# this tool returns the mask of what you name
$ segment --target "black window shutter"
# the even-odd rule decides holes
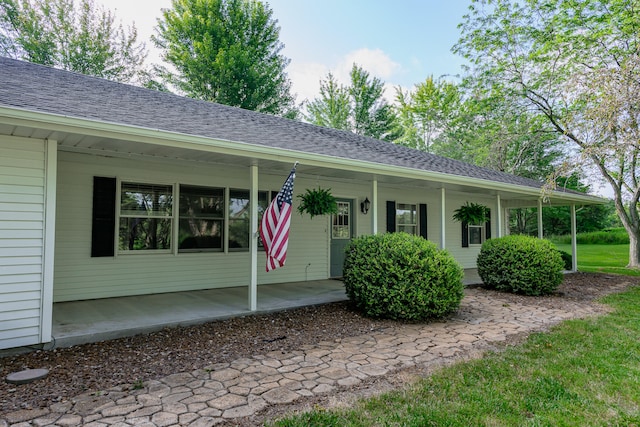
[[[469,235],[468,224],[467,222],[463,222],[461,223],[462,227],[462,247],[469,247]]]
[[[386,203],[387,219],[387,232],[395,232],[396,230],[396,205],[395,201],[387,201]]]
[[[420,236],[426,239],[427,239],[427,205],[425,204],[419,204],[419,230]]]
[[[93,198],[92,232],[91,257],[98,257],[113,256],[114,254],[116,193],[116,178],[94,177]]]
[[[490,239],[491,237],[491,212],[489,209],[487,215],[487,220],[485,224],[485,239]]]

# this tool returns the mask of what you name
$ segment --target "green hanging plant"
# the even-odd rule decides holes
[[[337,214],[337,205],[336,198],[331,194],[330,189],[323,189],[319,187],[318,189],[306,189],[305,194],[296,196],[302,200],[298,208],[300,214],[308,213],[312,218],[315,216],[331,214]]]
[[[469,224],[480,224],[486,222],[489,218],[489,208],[483,205],[479,204],[466,202],[467,203],[454,211],[453,219],[460,222],[465,222]]]

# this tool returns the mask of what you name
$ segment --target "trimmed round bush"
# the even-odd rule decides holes
[[[373,235],[356,238],[347,246],[343,274],[347,294],[356,307],[366,315],[372,317],[414,321],[443,316],[457,309],[463,297],[463,270],[449,253],[438,249],[435,244],[423,238],[405,233],[388,233],[381,235]]]
[[[528,236],[518,235],[511,235],[492,239],[484,242],[477,259],[478,274],[487,286],[503,291],[535,296],[549,294],[555,291],[563,280],[563,272],[564,262],[558,250],[549,241]]]
[[[571,270],[573,267],[572,259],[572,255],[565,251],[558,250],[563,260],[565,270]]]

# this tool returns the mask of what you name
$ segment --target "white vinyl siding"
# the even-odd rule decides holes
[[[220,165],[201,165],[191,162],[166,162],[120,159],[61,152],[59,158],[54,302],[201,289],[248,286],[250,279],[250,252],[163,253],[118,254],[113,257],[91,257],[92,184],[94,176],[116,177],[125,182],[152,182],[234,189],[250,189],[250,168],[227,167]],[[328,277],[328,216],[311,219],[297,213],[298,198],[294,197],[294,208],[286,267],[268,273],[264,271],[265,256],[263,251],[258,252],[258,284],[324,279]],[[288,174],[274,175],[270,171],[259,169],[259,190],[275,190],[281,187]],[[317,181],[296,178],[294,195],[300,194],[307,188],[317,187]],[[334,182],[329,185],[319,182],[322,187],[330,187]]]
[[[37,344],[41,342],[41,321],[43,298],[44,229],[45,217],[45,178],[46,150],[44,141],[5,137],[0,137],[0,349]]]
[[[386,232],[386,201],[393,200],[398,203],[427,204],[427,228],[429,240],[440,246],[441,226],[441,189],[430,189],[391,187],[379,184],[378,191],[378,229],[380,234]],[[466,201],[483,204],[490,208],[493,218],[496,207],[496,199],[478,197],[474,195],[446,191],[446,215],[445,219],[446,227],[445,233],[446,241],[446,248],[464,268],[476,268],[476,259],[482,245],[472,245],[467,248],[461,248],[461,224],[453,219],[454,210],[463,205]],[[495,229],[494,220],[491,225]]]
[[[492,227],[495,228],[495,224],[494,217],[496,209],[495,204],[495,199],[485,198],[457,193],[447,192],[446,204],[447,220],[448,227],[446,231],[446,248],[464,268],[476,268],[477,264],[477,257],[481,248],[481,244],[473,244],[469,240],[469,247],[462,247],[462,228],[461,223],[453,220],[454,211],[467,202],[479,203],[484,205],[491,209]],[[484,223],[480,231],[484,239]],[[492,236],[495,236],[495,231],[492,229]]]

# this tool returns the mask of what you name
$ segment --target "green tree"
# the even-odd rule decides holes
[[[380,79],[376,77],[371,77],[369,72],[354,64],[350,73],[351,83],[348,89],[351,99],[352,109],[353,131],[357,134],[385,140],[392,140],[396,137],[393,133],[395,117],[393,109],[384,98],[384,82]]]
[[[267,4],[254,0],[172,0],[172,8],[163,10],[156,29],[156,35],[151,38],[158,48],[162,49],[162,57],[175,71],[162,66],[157,69],[164,81],[190,97],[277,115],[294,116],[296,110],[290,89],[291,84],[284,70],[290,61],[280,53],[284,45],[279,40],[279,28]]]
[[[0,0],[0,54],[11,57],[80,73],[123,82],[144,83],[148,78],[148,74],[142,66],[147,54],[144,44],[137,43],[137,33],[135,25],[125,30],[122,25],[116,25],[114,16],[111,12],[96,6],[92,0],[80,0],[79,4],[71,0]]]
[[[351,130],[349,121],[351,110],[349,95],[348,90],[339,84],[331,72],[329,72],[326,79],[320,81],[320,97],[313,100],[307,106],[307,119],[312,123],[321,126],[344,130]]]
[[[416,148],[497,170],[535,179],[545,179],[553,170],[553,165],[559,156],[557,135],[549,131],[547,123],[513,99],[497,91],[489,91],[467,84],[458,84],[428,77],[424,82],[417,84],[412,92],[397,91],[398,117],[404,131],[398,142]]]
[[[572,166],[583,167],[587,165],[593,167],[612,189],[617,212],[630,238],[629,267],[640,268],[640,184],[638,162],[640,131],[640,27],[640,0],[475,0],[461,25],[462,36],[454,50],[463,55],[472,63],[472,73],[478,83],[487,87],[500,87],[504,92],[522,100],[530,108],[540,113],[557,134],[566,142],[566,152],[570,157],[565,163],[564,172],[568,174]]]
[[[350,73],[350,82],[348,86],[340,85],[330,71],[326,79],[320,81],[320,96],[307,104],[307,112],[306,119],[316,125],[351,131],[357,134],[383,140],[393,141],[398,137],[396,121],[397,117],[393,108],[384,98],[384,82],[376,77],[371,77],[369,73],[354,63]]]
[[[400,117],[404,118],[403,124],[405,131],[398,142],[413,148],[429,152],[433,150],[433,145],[450,135],[457,124],[461,115],[462,91],[457,84],[442,80],[434,80],[432,75],[423,82],[415,85],[413,92],[404,92],[397,88],[396,99]]]
[[[581,207],[576,210],[576,220],[580,232],[589,232],[601,230],[615,225],[611,220],[611,213],[616,211],[612,203],[604,205],[590,205]],[[566,206],[545,206],[542,221],[545,236],[556,235],[565,235],[571,233],[571,225],[570,208]],[[520,208],[510,210],[510,229],[513,234],[525,234],[534,236],[538,234],[537,208]],[[557,186],[566,189],[587,193],[590,189],[588,185],[584,184],[577,172],[567,177],[557,177],[556,182]]]

